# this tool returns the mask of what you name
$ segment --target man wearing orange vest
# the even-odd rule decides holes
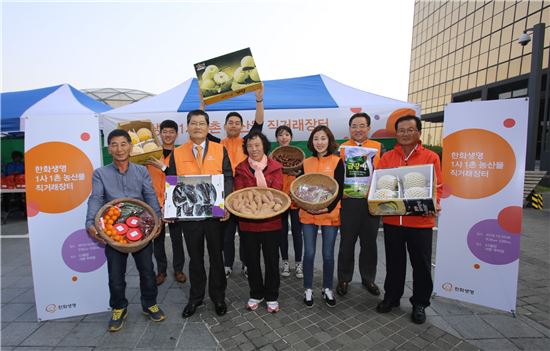
[[[359,267],[362,283],[370,293],[376,296],[380,295],[379,289],[375,282],[377,263],[377,237],[380,217],[369,214],[367,198],[348,198],[344,195],[342,202],[340,231],[341,237],[338,258],[338,283],[336,291],[340,296],[347,294],[348,288],[353,276],[355,260],[354,261],[355,247],[358,237],[360,241]],[[340,150],[342,159],[345,163],[345,146],[359,146],[378,150],[373,160],[373,165],[376,169],[381,153],[381,143],[368,139],[368,134],[370,130],[370,115],[361,112],[353,114],[349,121],[349,131],[351,139],[342,144]]]
[[[240,136],[243,126],[243,117],[237,112],[229,112],[226,117],[224,127],[227,137],[220,142],[227,150],[234,172],[236,166],[248,157],[244,154],[243,143],[244,139]],[[224,234],[224,257],[225,273],[227,278],[231,275],[235,256],[235,234],[237,227],[237,219],[232,215],[226,223]],[[261,89],[256,91],[256,104],[255,121],[249,132],[256,131],[262,132],[264,120],[264,107],[263,102],[264,90],[262,82]],[[239,250],[239,254],[242,264],[242,271],[243,275],[247,276],[246,262],[244,262],[244,251],[242,241],[240,241]]]
[[[227,283],[224,272],[222,249],[223,249],[223,226],[220,220],[226,220],[230,216],[226,211],[224,219],[213,218],[191,221],[182,221],[183,231],[190,258],[189,269],[190,287],[189,300],[182,313],[183,318],[191,317],[203,302],[206,287],[207,277],[204,264],[204,242],[206,238],[209,259],[208,290],[210,298],[214,304],[216,314],[222,316],[228,311],[225,301],[225,291]],[[188,113],[187,118],[187,129],[190,140],[176,148],[169,157],[167,175],[176,175],[180,176],[193,175],[224,174],[224,192],[226,196],[233,191],[233,173],[230,160],[223,145],[207,140],[209,117],[207,113],[201,110],[195,110]]]
[[[153,185],[160,205],[162,208],[164,203],[165,183],[165,176],[164,172],[167,167],[166,161],[168,157],[173,151],[178,134],[178,124],[172,120],[166,120],[160,123],[160,137],[162,142],[163,152],[162,160],[152,159],[147,162],[147,168],[152,179]],[[183,245],[183,234],[182,227],[180,222],[168,223],[172,246],[173,258],[173,265],[175,280],[181,283],[186,283],[187,277],[183,271],[183,267],[185,263],[185,253]],[[157,268],[156,285],[162,285],[166,279],[167,262],[167,258],[165,250],[165,226],[163,223],[161,231],[158,237],[154,239],[154,254],[157,264]]]
[[[411,317],[413,323],[422,324],[426,319],[425,308],[430,305],[430,300],[433,290],[433,282],[431,276],[432,239],[436,213],[432,213],[424,216],[383,216],[386,265],[386,276],[384,286],[385,293],[384,298],[377,306],[376,310],[380,313],[388,313],[395,307],[400,306],[400,300],[403,295],[405,282],[407,251],[413,271],[412,295],[409,300],[413,307]],[[442,182],[440,161],[438,155],[430,150],[423,147],[420,140],[421,130],[421,119],[415,116],[408,115],[399,118],[395,124],[397,144],[394,149],[384,154],[379,163],[379,168],[391,168],[416,165],[433,164],[434,171],[437,181],[436,212],[441,210],[439,203],[442,192]]]

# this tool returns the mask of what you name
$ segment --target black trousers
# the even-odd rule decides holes
[[[200,221],[185,221],[181,222],[190,260],[189,265],[190,290],[189,303],[198,303],[204,300],[207,279],[204,262],[204,244],[206,238],[209,260],[208,290],[210,298],[213,302],[223,302],[225,298],[225,291],[227,283],[225,276],[222,250],[223,248],[223,226],[219,219],[209,219]]]
[[[353,276],[355,261],[355,247],[358,237],[360,241],[359,268],[361,278],[363,283],[367,283],[374,282],[376,277],[377,259],[377,239],[380,217],[378,216],[373,216],[369,213],[366,199],[357,199],[350,198],[342,200],[340,234],[340,244],[338,256],[338,281],[350,282]]]
[[[183,245],[183,231],[181,222],[176,222],[168,224],[172,246],[173,257],[172,261],[174,272],[182,272],[185,262],[185,251]],[[165,236],[166,232],[165,230],[166,226],[163,225],[160,233],[154,240],[154,254],[157,265],[157,273],[166,273],[167,269],[167,259],[165,247]]]
[[[267,232],[241,232],[245,249],[246,259],[248,270],[248,279],[250,290],[250,297],[256,299],[266,299],[266,301],[274,301],[278,300],[280,283],[278,249],[279,251],[280,230]],[[262,276],[262,272],[260,262],[260,254],[263,253],[265,270],[265,280]]]
[[[110,295],[109,304],[111,308],[115,309],[126,308],[128,305],[128,301],[125,295],[126,282],[125,279],[128,256],[130,254],[119,252],[107,244],[105,247],[105,253],[107,260],[109,284]],[[157,293],[157,289],[152,258],[152,247],[151,243],[144,248],[136,252],[132,253],[140,278],[140,283],[141,301],[142,307],[147,308],[156,304]]]
[[[409,301],[414,305],[423,306],[430,306],[430,299],[433,289],[433,283],[431,273],[432,239],[433,233],[432,228],[418,228],[402,227],[384,224],[384,236],[386,260],[386,277],[384,285],[385,293],[384,299],[391,302],[395,302],[399,301],[403,294],[406,274],[406,268],[407,250],[413,271],[413,294]]]
[[[224,246],[223,250],[225,267],[233,268],[235,257],[235,234],[238,228],[238,219],[234,215],[230,215],[230,217],[227,221],[223,222],[224,230]],[[241,236],[239,231],[239,257],[242,264],[246,265],[243,245]]]

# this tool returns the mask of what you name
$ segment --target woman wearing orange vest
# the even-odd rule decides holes
[[[333,291],[334,260],[334,248],[340,222],[340,202],[343,193],[344,171],[343,163],[340,157],[334,154],[338,146],[332,133],[327,126],[316,126],[310,135],[307,145],[313,156],[308,158],[304,161],[304,173],[322,173],[335,179],[339,185],[339,189],[336,199],[326,208],[316,211],[299,210],[299,215],[302,226],[304,242],[304,285],[305,291],[304,302],[308,308],[313,306],[313,268],[315,256],[317,233],[320,226],[323,240],[322,246],[323,262],[323,287],[322,294],[326,304],[330,307],[335,306],[336,302]]]
[[[282,224],[283,226],[280,247],[281,256],[283,263],[281,271],[281,276],[286,277],[290,276],[290,267],[288,261],[288,231],[289,227],[288,222],[290,217],[292,237],[293,239],[295,266],[295,272],[296,278],[303,279],[302,253],[303,241],[301,224],[299,220],[299,210],[293,201],[290,208],[282,216]],[[292,131],[287,125],[281,125],[276,129],[275,133],[277,140],[279,146],[288,146],[292,140]],[[296,174],[291,174],[283,173],[283,191],[290,195],[290,186],[300,172],[296,172]]]

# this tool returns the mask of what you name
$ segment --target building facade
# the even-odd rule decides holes
[[[522,46],[517,42],[523,31],[541,22],[546,24],[542,67],[541,92],[541,119],[544,109],[545,86],[548,74],[550,35],[550,1],[535,0],[509,1],[496,0],[486,1],[479,0],[473,1],[437,1],[415,0],[408,97],[409,101],[421,104],[423,124],[423,143],[441,146],[444,106],[451,102],[502,99],[526,96],[529,76],[531,69],[532,44]]]

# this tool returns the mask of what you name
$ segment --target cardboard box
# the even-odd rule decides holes
[[[202,94],[206,104],[210,104],[237,96],[260,89],[261,83],[258,73],[250,48],[240,50],[201,62],[194,65]]]
[[[437,183],[432,163],[428,165],[408,166],[404,167],[385,169],[378,169],[374,171],[371,186],[368,195],[368,202],[369,212],[374,215],[422,215],[435,211]],[[412,172],[416,172],[422,174],[425,178],[426,182],[424,188],[427,192],[427,196],[418,198],[405,198],[405,188],[404,179],[405,175]],[[395,198],[381,199],[377,199],[375,195],[378,188],[378,180],[385,175],[391,175],[397,177],[397,188],[395,192]]]
[[[135,120],[137,121],[119,122],[117,128],[125,130],[129,132],[131,131],[136,132],[142,128],[146,128],[150,130],[152,135],[152,139],[134,144],[143,148],[147,144],[153,143],[157,146],[156,150],[150,152],[146,152],[139,154],[130,153],[130,161],[139,164],[145,164],[145,162],[151,158],[161,159],[163,154],[162,144],[160,141],[153,124],[150,120]]]
[[[224,216],[224,177],[221,173],[220,175],[203,175],[181,176],[166,176],[166,181],[164,211],[164,218],[170,219],[191,220],[198,220],[208,218]]]

